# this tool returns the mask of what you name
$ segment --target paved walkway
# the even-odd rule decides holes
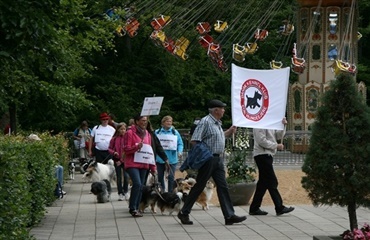
[[[113,188],[112,201],[104,204],[97,204],[95,196],[89,193],[91,183],[84,183],[81,179],[82,175],[76,172],[76,178],[65,184],[64,189],[67,193],[64,198],[55,202],[53,206],[47,208],[47,214],[40,224],[31,230],[31,234],[39,240],[109,240],[118,239],[139,240],[143,239],[154,240],[170,239],[179,240],[208,240],[213,239],[228,240],[239,239],[262,240],[284,240],[288,239],[301,240],[312,240],[314,236],[322,235],[327,236],[340,234],[349,227],[348,215],[345,209],[337,206],[331,207],[325,206],[316,208],[309,205],[296,205],[296,210],[289,214],[277,217],[274,213],[274,206],[267,206],[263,208],[271,214],[264,216],[248,216],[247,220],[240,224],[225,226],[223,217],[220,208],[212,205],[207,212],[195,205],[191,214],[194,225],[181,225],[176,216],[163,215],[159,213],[152,214],[147,211],[142,218],[132,218],[128,212],[128,205],[126,201],[119,201],[115,188]],[[357,212],[359,226],[366,222],[370,223],[370,209],[359,208]],[[237,215],[248,215],[248,206],[239,206],[235,208]]]

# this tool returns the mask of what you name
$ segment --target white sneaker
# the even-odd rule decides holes
[[[128,201],[130,197],[130,194],[129,193],[125,193],[124,196],[126,201]]]
[[[123,194],[119,194],[118,202],[119,201],[123,201],[124,199],[124,195]]]
[[[62,191],[63,195],[66,195],[67,193],[68,192]]]

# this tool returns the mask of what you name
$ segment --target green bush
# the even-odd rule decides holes
[[[68,158],[68,151],[66,141],[62,135],[52,136],[43,133],[40,137],[43,141],[31,141],[22,136],[0,137],[0,235],[0,239],[31,239],[28,230],[42,219],[45,213],[46,207],[55,201],[54,190],[57,181],[55,177],[55,164],[62,164],[66,169]]]

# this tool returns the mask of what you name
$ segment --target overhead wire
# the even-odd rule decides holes
[[[351,45],[353,42],[353,25],[355,14],[355,0],[352,0],[350,5],[349,12],[349,13],[346,20],[347,21],[345,27],[344,32],[340,46],[339,59],[347,61],[352,60],[353,63],[353,59],[349,59],[354,57],[352,55]]]
[[[277,52],[276,53],[274,60],[279,61],[283,60],[282,59],[282,56],[287,56],[291,57],[291,47],[293,44],[294,35],[292,34],[285,35],[281,34],[282,39],[284,39],[281,42]],[[295,20],[296,18],[296,11],[295,11],[292,17],[286,20],[292,24],[296,22]]]
[[[234,39],[235,35],[239,35],[240,33],[236,27],[237,23],[240,23],[242,26],[241,29],[244,29],[245,25],[241,24],[245,22],[251,22],[252,17],[255,16],[256,12],[257,11],[253,11],[253,14],[251,14],[242,21],[241,20],[244,15],[250,8],[255,3],[261,1],[255,0],[251,0],[248,5],[244,7],[243,11],[240,11],[238,15],[229,23],[229,26],[226,33],[220,34],[216,39],[217,42],[221,45],[224,50],[224,57],[226,62],[230,59],[231,53],[229,50],[231,48],[232,44],[226,44],[227,40]]]
[[[314,17],[310,16],[311,20],[309,25],[308,30],[305,35],[301,43],[297,48],[297,53],[299,57],[305,59],[307,54],[307,47],[311,40],[315,29],[316,24],[321,24],[319,21],[321,17],[321,10],[322,0],[320,0],[317,5],[315,10],[313,12],[313,16]],[[309,13],[311,16],[311,11]]]

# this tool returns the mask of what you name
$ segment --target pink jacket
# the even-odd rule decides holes
[[[124,140],[125,144],[124,143],[125,161],[125,166],[124,164],[125,169],[129,168],[150,169],[151,172],[156,171],[156,165],[141,163],[134,162],[134,156],[135,152],[139,150],[137,144],[141,142],[145,143],[146,144],[151,145],[151,138],[150,134],[146,129],[145,131],[145,135],[143,139],[139,136],[138,131],[136,126],[132,126],[131,128],[127,130],[124,136]]]
[[[124,153],[123,149],[124,143],[124,136],[120,135],[119,136],[113,137],[110,142],[108,150],[109,154],[112,154],[110,155],[114,156],[114,152],[116,152],[118,153],[118,157],[123,164],[124,160],[122,157],[123,152]]]

